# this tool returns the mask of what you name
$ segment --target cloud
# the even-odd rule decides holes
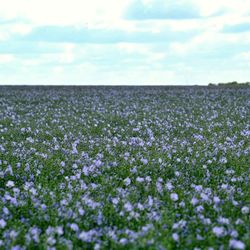
[[[132,20],[141,20],[154,19],[158,20],[163,19],[172,19],[176,20],[183,19],[190,19],[199,18],[200,16],[199,12],[195,5],[190,2],[183,0],[176,1],[164,0],[152,0],[148,1],[138,0],[134,0],[132,4],[129,6],[125,12],[125,18]]]
[[[9,62],[13,61],[14,57],[13,55],[7,54],[0,54],[0,64],[11,63]]]
[[[248,35],[239,33],[235,34],[229,34],[221,33],[217,31],[206,31],[192,38],[187,42],[174,42],[170,44],[170,51],[177,56],[177,55],[188,60],[192,60],[192,57],[200,58],[208,61],[210,59],[215,60],[232,59],[236,55],[245,51],[249,51],[250,34]]]
[[[22,41],[10,40],[6,40],[8,41],[4,41],[0,42],[0,54],[7,54],[5,53],[12,54],[20,54],[18,55],[27,54],[31,54],[52,53],[57,53],[62,51],[62,50],[59,45],[48,43],[41,42],[37,43],[32,42],[28,41]]]
[[[195,32],[184,32],[186,31],[178,32],[172,31],[168,29],[164,29],[160,32],[140,31],[134,32],[130,32],[125,30],[117,29],[113,30],[109,29],[98,29],[78,28],[71,26],[62,27],[60,26],[44,26],[36,28],[26,35],[20,36],[17,38],[21,41],[42,41],[54,43],[89,43],[98,44],[119,43],[123,42],[138,43],[158,43],[165,42],[165,43],[176,40],[183,41],[193,36]]]
[[[232,25],[228,25],[224,26],[223,30],[221,30],[225,33],[237,33],[246,32],[250,32],[250,22],[246,23],[241,23]]]
[[[21,18],[17,18],[7,19],[0,18],[0,42],[2,41],[6,41],[11,40],[11,37],[16,34],[25,34],[29,33],[32,29],[33,28],[32,24]]]
[[[31,0],[33,1],[27,0],[18,1],[16,0],[0,0],[0,17],[8,18],[8,19],[20,17],[20,16],[28,20],[37,25],[74,25],[86,23],[107,22],[114,22],[118,20],[124,7],[129,2],[126,0],[107,0],[103,1],[97,0],[52,0],[54,1],[48,0]]]
[[[246,51],[246,52],[241,53],[238,55],[239,59],[243,59],[250,62],[250,51]]]
[[[1,25],[6,25],[14,23],[16,23],[16,20],[14,19],[6,19],[0,18],[0,25],[3,26]]]

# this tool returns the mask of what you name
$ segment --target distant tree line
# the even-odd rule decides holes
[[[231,81],[233,82],[219,83],[209,83],[208,86],[236,86],[234,87],[241,86],[250,86],[250,82],[239,83],[236,81]]]

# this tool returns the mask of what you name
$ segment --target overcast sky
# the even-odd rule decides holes
[[[0,0],[0,84],[206,84],[210,82],[225,82],[235,80],[241,82],[250,81],[250,1],[244,0],[90,0]]]

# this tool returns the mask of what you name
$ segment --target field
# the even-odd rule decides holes
[[[250,126],[250,87],[195,87],[0,87],[0,249],[144,249],[250,249]]]

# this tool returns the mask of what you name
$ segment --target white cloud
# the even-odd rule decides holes
[[[104,1],[94,0],[90,1],[86,0],[52,0],[54,1],[46,0],[41,1],[39,0],[24,0],[20,1],[16,0],[0,0],[0,16],[4,18],[11,18],[22,17],[22,18],[30,21],[35,24],[40,25],[75,25],[82,24],[80,25],[91,23],[89,24],[104,22],[111,22],[120,18],[121,14],[124,9],[130,2],[130,0],[108,0]]]
[[[3,64],[12,62],[14,60],[14,56],[10,54],[0,54],[0,64]]]
[[[7,32],[0,31],[0,42],[3,41],[7,40],[8,38],[9,37]]]
[[[149,46],[148,46],[144,44],[125,43],[120,43],[116,46],[120,49],[123,50],[127,53],[129,54],[138,53],[143,54],[147,54],[149,50]]]
[[[191,54],[195,52],[196,51],[203,51],[216,49],[220,48],[226,52],[228,52],[226,46],[234,46],[239,48],[240,50],[241,46],[247,46],[250,40],[250,34],[239,34],[241,33],[233,34],[228,34],[220,33],[219,31],[215,30],[209,30],[199,34],[187,42],[174,42],[170,44],[170,49],[173,53],[177,53],[179,55],[186,56],[187,54]],[[222,49],[224,45],[225,49]],[[216,56],[216,53],[214,53],[214,56]]]
[[[249,63],[250,65],[250,51],[245,51],[247,52],[243,52],[235,56],[235,59],[238,60],[244,60],[244,61]]]
[[[59,62],[60,61],[62,63],[72,63],[74,60],[75,59],[74,52],[75,45],[73,44],[67,44],[65,45],[64,46],[64,51],[60,56]]]
[[[14,33],[24,35],[28,34],[30,31],[31,33],[31,31],[33,27],[32,25],[28,24],[17,23],[17,24],[10,25],[12,26],[9,28],[9,32],[12,33]]]
[[[55,66],[57,67],[53,67],[53,72],[57,74],[61,74],[64,70],[65,69],[61,66]]]
[[[224,12],[225,14],[228,12],[235,15],[241,16],[247,13],[250,9],[250,3],[249,1],[241,0],[236,0],[238,1],[232,0],[208,0],[210,1],[204,0],[193,0],[194,3],[198,5],[200,9],[203,16],[208,16],[217,14],[222,13]]]

